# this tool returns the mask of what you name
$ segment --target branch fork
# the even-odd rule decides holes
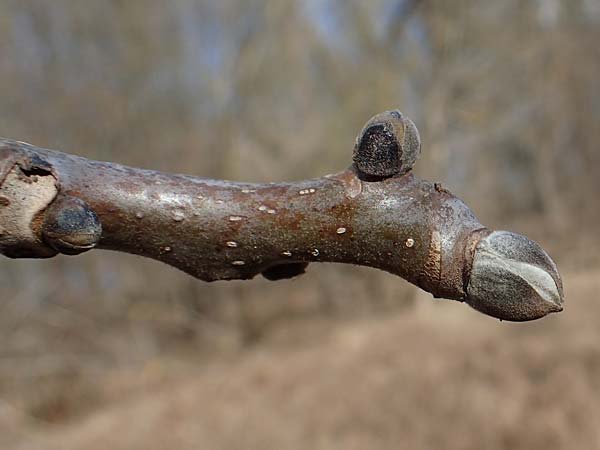
[[[388,111],[369,120],[357,138],[350,169],[317,179],[288,183],[253,184],[208,179],[143,170],[110,163],[95,161],[0,138],[0,253],[13,258],[47,258],[59,254],[74,255],[96,248],[127,252],[163,261],[205,281],[248,279],[260,274],[272,281],[301,275],[310,262],[336,262],[370,266],[396,274],[438,297],[464,301],[476,309],[497,318],[516,321],[532,320],[563,309],[562,283],[554,262],[537,243],[514,233],[490,230],[482,225],[467,206],[439,184],[417,178],[410,172],[421,152],[421,143],[416,126],[398,111]]]

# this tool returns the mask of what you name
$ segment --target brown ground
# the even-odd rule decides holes
[[[185,362],[155,361],[139,372],[108,377],[98,381],[113,386],[113,398],[83,418],[58,425],[39,424],[18,414],[9,405],[0,405],[4,449],[118,450],[147,449],[396,449],[583,449],[600,448],[600,304],[596,298],[600,288],[598,271],[565,273],[568,306],[564,313],[530,324],[499,323],[453,302],[431,302],[424,293],[413,312],[399,312],[386,317],[341,324],[307,322],[275,332],[267,341],[237,357]],[[290,335],[312,336],[298,340]]]

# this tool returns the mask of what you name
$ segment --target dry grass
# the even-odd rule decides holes
[[[522,324],[500,323],[469,310],[463,305],[420,298],[414,311],[336,325],[315,320],[275,331],[264,343],[235,357],[219,357],[200,361],[192,356],[151,361],[139,372],[112,374],[98,380],[111,398],[85,418],[57,425],[40,425],[6,408],[0,412],[6,449],[191,449],[395,449],[558,449],[597,448],[600,442],[600,355],[598,318],[600,314],[598,271],[566,273],[568,308],[565,313],[536,323]]]

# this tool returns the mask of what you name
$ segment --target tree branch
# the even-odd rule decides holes
[[[410,172],[422,148],[415,125],[396,111],[380,114],[369,121],[357,139],[352,167],[335,175],[293,183],[248,184],[168,174],[90,160],[9,140],[0,140],[0,253],[13,258],[48,258],[59,253],[73,255],[94,248],[116,250],[160,260],[205,281],[249,279],[260,273],[271,281],[300,275],[310,262],[336,262],[370,266],[396,274],[438,297],[460,300],[489,315],[506,320],[531,320],[562,309],[562,285],[556,266],[540,246],[522,236],[507,232],[494,232],[482,226],[467,206],[440,185],[419,179]]]

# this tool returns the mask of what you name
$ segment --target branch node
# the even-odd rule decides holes
[[[46,207],[53,201],[57,194],[56,180],[50,172],[38,168],[30,172],[32,167],[29,161],[15,162],[3,169],[4,176],[0,181],[0,253],[12,258],[45,258],[54,256],[56,252],[41,240],[36,224]]]

